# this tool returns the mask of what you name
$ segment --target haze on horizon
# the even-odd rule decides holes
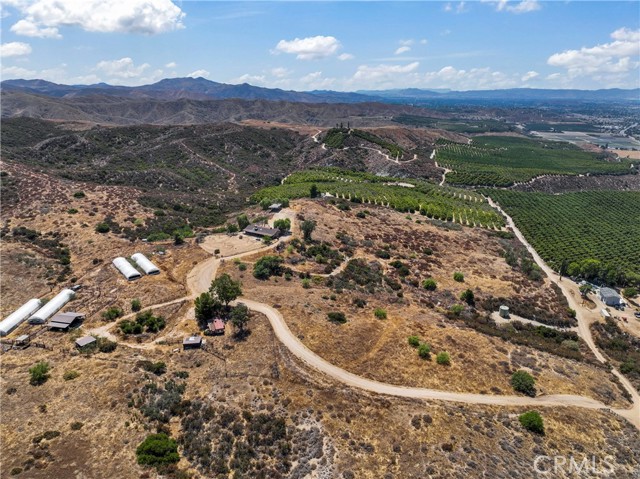
[[[5,0],[2,5],[2,79],[39,79],[68,84],[92,84],[101,82],[132,86],[153,83],[167,77],[201,77],[224,83],[249,83],[257,86],[298,90],[328,89],[342,91],[369,89],[412,88],[466,90],[514,88],[569,88],[588,89],[640,87],[640,20],[636,2],[542,2],[535,0],[452,2],[173,2],[169,0],[87,0],[80,2],[41,0]]]

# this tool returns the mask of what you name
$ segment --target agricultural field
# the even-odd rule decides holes
[[[330,129],[325,136],[324,141],[325,145],[331,148],[342,148],[346,146],[358,146],[353,142],[347,141],[351,138],[355,140],[362,140],[374,144],[387,151],[391,157],[398,158],[402,158],[404,151],[401,147],[370,132],[356,129],[342,128],[343,127]]]
[[[558,271],[561,267],[569,274],[603,281],[610,284],[638,283],[640,279],[640,250],[637,245],[640,234],[640,192],[601,191],[576,192],[557,195],[541,193],[528,193],[500,190],[485,190],[486,194],[490,195],[513,219],[517,226],[544,260]]]
[[[447,182],[458,185],[508,187],[518,183],[526,182],[538,176],[548,174],[559,175],[601,174],[620,175],[630,172],[631,163],[627,161],[614,162],[606,161],[605,157],[584,151],[573,145],[561,142],[534,140],[526,138],[491,136],[474,137],[472,144],[462,144],[441,140],[438,143],[436,158],[438,165],[452,170],[447,176]]]
[[[311,196],[311,189],[314,184],[318,193],[328,193],[340,199],[347,199],[354,203],[360,203],[386,206],[401,212],[418,212],[427,218],[457,223],[464,225],[498,229],[505,225],[501,215],[491,208],[482,196],[475,193],[416,180],[404,180],[400,184],[397,178],[376,176],[364,173],[356,173],[335,169],[319,169],[295,173],[287,177],[281,185],[262,189],[252,196],[252,201],[267,204],[282,199],[293,199]]]
[[[420,127],[440,129],[458,133],[466,133],[470,134],[477,133],[502,132],[508,132],[515,131],[515,125],[492,119],[477,120],[459,119],[446,119],[425,117],[407,114],[402,114],[393,118],[393,121],[401,124]]]

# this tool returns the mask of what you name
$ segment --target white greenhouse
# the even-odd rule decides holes
[[[113,264],[125,277],[129,281],[141,278],[141,273],[134,268],[125,258],[121,257],[116,257],[112,262]]]
[[[136,253],[131,256],[133,261],[135,261],[138,266],[148,275],[154,275],[160,273],[160,269],[145,256],[141,253]]]
[[[6,336],[18,326],[38,310],[42,306],[42,301],[38,299],[31,299],[4,319],[0,324],[0,336]]]
[[[75,292],[70,289],[64,289],[49,301],[40,309],[29,318],[29,324],[43,324],[52,316],[57,312],[68,302],[75,296]]]

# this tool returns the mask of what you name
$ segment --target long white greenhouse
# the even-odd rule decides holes
[[[40,309],[29,318],[29,324],[44,324],[51,316],[57,312],[68,302],[75,296],[75,292],[70,289],[64,289],[50,300]]]
[[[117,257],[111,262],[125,277],[129,281],[141,278],[141,273],[134,268],[125,258],[121,257]]]
[[[134,253],[131,257],[142,270],[148,275],[160,274],[160,269],[153,263],[142,253]]]
[[[42,306],[42,301],[38,299],[31,299],[0,322],[0,336],[6,336],[18,326],[38,310]]]

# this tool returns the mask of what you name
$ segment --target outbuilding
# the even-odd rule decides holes
[[[277,238],[280,234],[280,230],[275,228],[271,228],[265,225],[249,225],[243,230],[246,235],[261,238],[267,237],[271,239]]]
[[[219,319],[214,319],[213,321],[208,323],[208,329],[210,333],[210,334],[219,335],[224,334],[225,328],[225,322],[221,319],[217,318]]]
[[[605,309],[601,309],[601,314],[604,319],[609,319],[611,318],[611,314]]]
[[[65,331],[75,324],[85,319],[85,314],[74,312],[65,312],[63,313],[59,313],[53,316],[50,320],[47,325],[51,329],[53,329]]]
[[[160,273],[160,269],[145,256],[141,253],[136,253],[131,256],[131,259],[148,275],[155,275]]]
[[[201,348],[202,344],[202,337],[196,335],[185,338],[183,341],[183,348],[184,350],[191,349],[196,349]]]
[[[505,305],[501,305],[499,309],[499,316],[503,318],[509,318],[509,307]]]
[[[42,302],[38,299],[31,299],[24,304],[19,308],[4,319],[0,324],[0,336],[6,336],[18,326],[37,311],[42,306]]]
[[[269,206],[269,208],[270,212],[274,212],[272,213],[278,212],[282,210],[282,204],[280,203],[275,203]]]
[[[601,301],[608,306],[617,306],[622,304],[622,299],[620,295],[614,290],[610,288],[605,287],[601,288],[599,293]]]
[[[75,341],[76,347],[80,348],[81,349],[94,344],[96,343],[96,338],[92,336],[86,336],[80,338]]]
[[[41,308],[29,318],[29,324],[43,324],[52,316],[57,312],[68,302],[75,297],[75,292],[70,289],[64,289],[53,298],[50,300]]]
[[[126,279],[130,281],[135,280],[141,278],[141,274],[123,257],[117,257],[111,262],[123,275]]]

